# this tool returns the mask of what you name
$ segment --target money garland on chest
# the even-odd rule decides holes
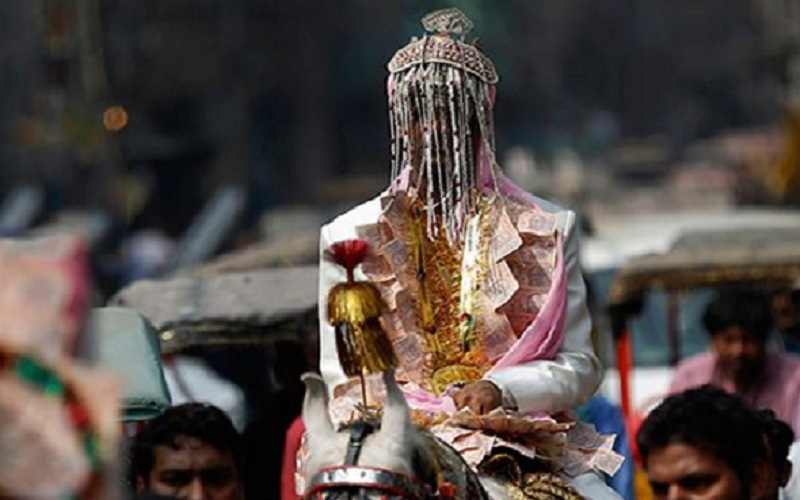
[[[385,322],[402,370],[401,376],[435,394],[441,394],[455,384],[467,383],[481,378],[498,358],[505,354],[536,316],[550,289],[557,256],[555,220],[551,214],[533,210],[513,200],[487,196],[478,198],[476,213],[465,222],[463,243],[454,245],[440,232],[432,238],[419,202],[402,194],[385,199],[385,210],[379,223],[359,228],[360,236],[368,241],[376,251],[364,265],[364,272],[379,288],[389,308]]]

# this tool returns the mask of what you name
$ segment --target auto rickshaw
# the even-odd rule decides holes
[[[607,301],[613,340],[616,367],[607,377],[618,386],[608,388],[618,396],[632,445],[640,423],[648,411],[665,396],[675,367],[682,358],[707,349],[707,334],[699,324],[702,311],[716,288],[740,285],[757,287],[767,292],[787,290],[800,284],[800,229],[762,227],[758,228],[688,232],[679,237],[667,252],[633,257],[620,270],[610,284]],[[637,498],[651,498],[641,471],[637,476]],[[646,394],[634,394],[639,390]]]
[[[661,254],[646,255],[632,259],[623,266],[611,284],[607,301],[610,315],[616,355],[616,365],[619,372],[619,400],[627,419],[635,418],[645,410],[632,405],[632,375],[636,347],[631,334],[631,325],[644,310],[655,292],[664,297],[668,365],[673,367],[684,357],[692,353],[687,351],[685,344],[694,340],[687,335],[688,328],[685,308],[690,307],[697,317],[702,305],[691,294],[709,292],[715,288],[736,285],[752,285],[767,291],[783,290],[794,286],[800,279],[800,229],[762,229],[688,232],[678,239],[669,251]],[[689,332],[696,336],[699,332],[695,329]]]
[[[135,309],[150,320],[158,334],[165,378],[174,404],[191,401],[209,402],[223,409],[242,433],[245,468],[243,478],[246,490],[259,497],[278,498],[278,493],[283,438],[291,422],[299,415],[303,393],[300,374],[312,368],[313,351],[316,347],[318,287],[318,270],[316,266],[274,267],[218,273],[205,268],[201,271],[182,274],[169,279],[137,282],[118,293],[111,301],[114,306]]]

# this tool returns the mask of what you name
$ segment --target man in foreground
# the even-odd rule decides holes
[[[219,408],[199,403],[188,403],[171,408],[148,423],[136,437],[132,445],[131,474],[137,494],[151,493],[183,499],[198,500],[242,500],[244,496],[240,478],[239,450],[240,446],[239,435],[226,415]]]
[[[773,473],[771,461],[766,448],[765,430],[758,415],[741,398],[708,385],[668,397],[645,419],[637,435],[637,441],[642,461],[656,500],[733,500],[770,499]]]

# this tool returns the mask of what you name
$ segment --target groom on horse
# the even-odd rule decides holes
[[[324,252],[334,243],[357,239],[366,242],[370,249],[359,268],[347,271],[323,258],[320,270],[320,303],[324,305],[337,282],[360,280],[373,284],[384,302],[380,322],[397,364],[396,379],[418,423],[439,429],[443,419],[460,413],[479,423],[469,434],[433,433],[457,449],[466,436],[486,451],[469,464],[477,469],[497,454],[495,434],[479,431],[492,428],[488,416],[513,419],[520,415],[565,423],[558,415],[584,403],[599,387],[603,372],[590,338],[591,322],[586,303],[586,291],[578,260],[576,214],[523,191],[505,176],[496,162],[493,117],[497,74],[491,61],[476,44],[466,42],[473,23],[455,8],[431,13],[422,20],[427,33],[399,50],[389,62],[388,92],[392,149],[392,180],[387,189],[374,199],[352,209],[321,229],[321,247]],[[367,331],[355,333],[358,338],[345,340],[328,312],[321,308],[321,373],[331,393],[333,413],[345,420],[360,398],[380,406],[383,396],[377,378],[364,378],[363,373],[376,370],[353,369],[343,357],[347,346],[369,357],[372,348],[381,350]],[[564,453],[549,456],[547,467],[587,499],[618,498],[590,468],[564,463]],[[513,455],[524,472],[539,451]]]

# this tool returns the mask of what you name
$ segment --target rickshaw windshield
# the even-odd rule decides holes
[[[645,295],[641,313],[633,318],[630,325],[633,342],[636,347],[633,353],[634,366],[644,368],[669,366],[672,358],[669,335],[668,320],[668,294],[660,290],[650,290]],[[712,288],[702,287],[684,293],[679,297],[677,321],[677,358],[681,359],[708,350],[708,339],[702,324],[702,314],[713,293]],[[611,332],[605,299],[616,270],[602,270],[586,275],[596,293],[592,300],[593,315],[599,332]],[[601,334],[598,339],[598,347],[605,366],[615,366],[613,339],[611,335]]]

